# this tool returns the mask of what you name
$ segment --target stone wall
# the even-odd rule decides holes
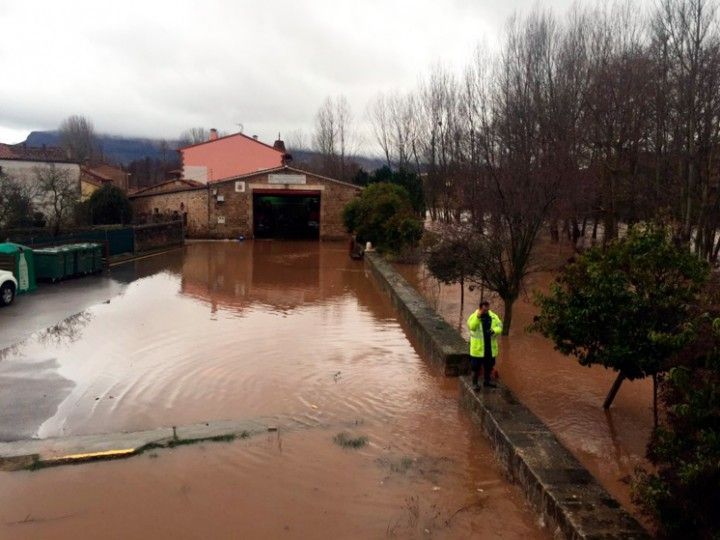
[[[528,501],[554,536],[575,540],[607,538],[620,539],[650,539],[649,535],[637,521],[623,509],[620,505],[558,440],[548,427],[528,409],[504,386],[476,393],[469,378],[464,376],[460,382],[460,398],[462,405],[470,411],[474,422],[480,426],[510,478],[521,487]]]
[[[361,192],[361,188],[294,169],[286,168],[261,172],[226,181],[210,183],[207,187],[155,193],[140,193],[131,197],[136,216],[169,215],[177,211],[181,217],[187,211],[187,223],[186,228],[188,237],[217,238],[236,238],[241,235],[251,239],[254,233],[253,220],[253,193],[258,190],[276,190],[289,193],[293,191],[319,193],[321,202],[320,213],[320,238],[324,240],[346,239],[348,235],[343,225],[342,214],[344,206]],[[304,175],[305,184],[271,184],[268,177],[272,174]]]
[[[407,324],[413,336],[426,356],[447,375],[455,376],[469,372],[468,344],[437,312],[430,307],[424,297],[417,291],[401,276],[392,267],[383,257],[375,252],[366,252],[365,260],[380,288],[389,294],[391,301]]]
[[[172,222],[134,226],[134,238],[135,252],[140,253],[166,247],[180,245],[184,244],[184,230],[182,221],[172,221]]]
[[[131,198],[134,215],[142,221],[151,221],[154,215],[161,215],[165,217],[172,217],[176,211],[181,220],[187,213],[185,228],[187,236],[193,238],[203,238],[208,236],[208,191],[204,188],[199,189],[188,189],[179,191],[146,195],[138,195]]]
[[[504,385],[477,393],[473,391],[468,377],[461,377],[460,382],[460,399],[491,443],[497,457],[511,479],[521,487],[528,501],[555,538],[567,538],[572,540],[609,538],[620,539],[645,539],[650,537],[638,522],[623,509],[560,442],[546,425],[516,399]],[[423,351],[432,362],[443,367],[446,374],[454,375],[467,369],[467,361],[464,357],[467,347],[465,339],[428,305],[424,298],[377,253],[366,253],[365,260],[380,288],[386,291]]]

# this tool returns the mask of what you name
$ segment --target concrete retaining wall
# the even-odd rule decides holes
[[[447,375],[455,376],[469,372],[468,346],[464,339],[433,309],[429,305],[421,294],[417,291],[380,255],[374,252],[366,252],[365,257],[366,265],[371,271],[377,284],[387,293],[403,319],[408,323],[409,328],[425,355]]]
[[[529,502],[555,536],[571,539],[642,539],[650,537],[642,526],[615,501],[612,497],[560,442],[545,424],[517,400],[509,390],[501,385],[497,388],[475,393],[468,378],[460,378],[460,399],[491,443],[499,460],[511,480],[520,485]],[[366,253],[366,262],[380,287],[389,293],[390,298],[431,361],[444,367],[444,373],[453,375],[465,370],[466,361],[464,352],[467,346],[462,337],[431,308],[420,294],[411,286],[378,254]]]

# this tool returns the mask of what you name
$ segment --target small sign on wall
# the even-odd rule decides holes
[[[226,221],[225,216],[218,216],[217,219],[217,223],[220,224],[225,224]]]
[[[302,174],[268,174],[268,180],[269,184],[281,184],[285,185],[290,184],[299,185],[306,184],[306,175]]]
[[[243,181],[236,181],[235,184],[235,191],[237,192],[244,193],[245,191],[245,182]]]

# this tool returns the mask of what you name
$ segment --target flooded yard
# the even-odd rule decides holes
[[[554,350],[551,342],[538,334],[526,331],[537,311],[533,303],[534,291],[546,291],[554,277],[554,272],[544,271],[532,274],[525,280],[526,294],[516,302],[510,336],[501,338],[497,368],[502,380],[524,404],[534,412],[575,456],[626,509],[641,519],[631,501],[629,481],[636,467],[646,463],[644,457],[652,426],[652,380],[625,381],[609,411],[602,409],[602,403],[616,376],[615,372],[597,366],[584,368],[572,357],[567,357]],[[439,284],[422,265],[395,265],[399,272],[422,293],[446,320],[468,337],[465,321],[476,307],[481,291],[466,286],[464,310],[460,309],[460,286]],[[503,302],[491,293],[485,295],[491,302],[491,309],[503,316]],[[563,259],[554,252],[546,255],[549,265]]]
[[[180,250],[113,269],[127,284],[122,293],[0,352],[0,424],[0,439],[39,438],[138,430],[226,419],[268,419],[280,427],[278,432],[228,443],[211,443],[147,453],[127,460],[27,472],[0,473],[0,538],[74,538],[92,531],[105,537],[242,538],[296,538],[463,537],[544,538],[550,534],[537,525],[519,490],[505,481],[490,448],[458,404],[457,381],[433,372],[410,342],[390,305],[360,264],[349,259],[345,244],[261,241],[193,243]],[[332,440],[340,432],[368,440],[361,448],[343,448]]]

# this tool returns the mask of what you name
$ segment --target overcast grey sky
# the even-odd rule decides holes
[[[278,132],[312,128],[314,113],[327,95],[346,94],[359,121],[364,119],[367,101],[378,92],[414,88],[419,76],[437,61],[460,69],[480,41],[495,45],[507,17],[517,10],[525,12],[537,4],[536,0],[278,0],[134,1],[112,2],[80,0],[0,0],[0,142],[19,142],[33,129],[54,129],[66,116],[79,113],[92,119],[98,132],[172,138],[188,127],[201,126],[236,132],[240,122],[246,134],[257,134],[264,140],[272,140]],[[549,0],[541,4],[563,14],[573,0]]]

